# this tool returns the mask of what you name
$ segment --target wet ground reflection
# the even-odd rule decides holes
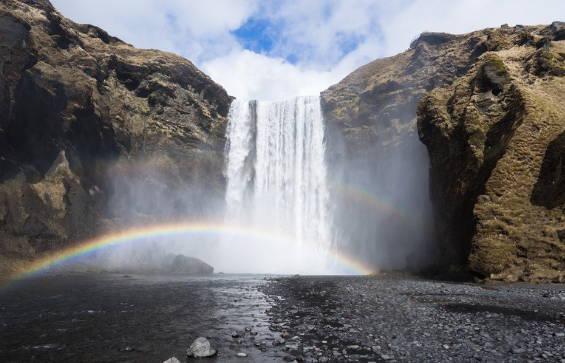
[[[266,314],[269,304],[258,288],[265,283],[264,276],[242,275],[217,275],[210,277],[148,276],[105,274],[86,275],[78,274],[45,277],[18,283],[0,291],[0,361],[7,362],[36,361],[161,362],[173,356],[185,361],[186,349],[197,336],[207,336],[219,352],[217,357],[207,361],[267,361],[276,359],[275,353],[264,348],[277,340],[277,335],[270,331]],[[247,358],[239,359],[237,353],[247,353]]]

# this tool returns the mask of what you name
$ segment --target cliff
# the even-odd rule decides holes
[[[565,29],[563,23],[556,22],[549,26],[504,26],[461,35],[426,32],[413,42],[408,50],[390,58],[380,59],[360,68],[322,93],[325,114],[331,134],[330,141],[339,151],[329,151],[333,158],[346,164],[361,164],[368,170],[360,177],[365,184],[378,183],[384,174],[397,173],[389,183],[375,189],[391,191],[397,184],[410,196],[430,195],[435,226],[429,233],[426,246],[431,256],[444,266],[453,264],[465,266],[481,277],[508,280],[563,280],[565,268],[564,196],[562,163],[565,126],[564,111],[564,50]],[[412,172],[398,173],[388,160],[398,160]],[[429,153],[414,145],[417,130]],[[407,223],[400,223],[394,228],[404,234]],[[426,211],[425,202],[411,205]],[[346,165],[345,180],[354,171]],[[380,234],[374,233],[374,243],[380,243]]]
[[[367,64],[321,94],[327,129],[328,158],[331,165],[331,191],[336,203],[335,221],[342,248],[381,269],[421,269],[437,263],[443,270],[450,265],[462,266],[480,277],[506,280],[563,281],[565,268],[565,105],[565,24],[556,22],[549,26],[506,26],[459,35],[425,32],[403,53]],[[213,214],[223,200],[225,127],[231,96],[187,60],[163,51],[137,49],[91,25],[77,24],[61,16],[47,0],[7,0],[0,3],[0,270],[16,269],[19,262],[113,228]]]
[[[431,160],[431,194],[434,201],[439,236],[467,260],[471,270],[484,277],[507,280],[548,280],[563,281],[565,274],[565,187],[563,161],[565,157],[565,40],[565,23],[555,23],[549,27],[501,30],[505,43],[480,57],[467,72],[450,85],[433,91],[420,102],[418,125],[421,138],[428,148]]]
[[[100,230],[125,223],[126,216],[135,215],[139,221],[152,221],[175,211],[180,215],[203,202],[195,191],[191,197],[179,200],[174,192],[204,189],[218,195],[223,193],[223,154],[226,119],[231,99],[223,89],[184,58],[163,51],[137,49],[94,26],[74,23],[57,12],[47,0],[8,0],[0,2],[0,255],[8,258],[3,268],[10,268],[8,261],[27,258],[94,234]],[[148,194],[143,203],[134,203],[137,189]],[[139,176],[134,183],[128,176],[134,173]],[[165,201],[156,206],[153,200]]]

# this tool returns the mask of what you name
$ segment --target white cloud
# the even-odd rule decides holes
[[[327,0],[313,1],[287,0],[272,2],[260,2],[256,0],[219,0],[197,1],[173,0],[52,0],[55,6],[65,15],[78,22],[92,23],[139,47],[162,49],[178,53],[192,60],[233,95],[244,98],[275,99],[320,92],[359,66],[376,58],[391,55],[406,49],[414,38],[423,31],[439,31],[460,33],[503,24],[540,24],[549,23],[565,13],[565,2],[561,0],[548,0],[541,2],[522,0],[453,0],[405,0],[392,2],[383,0]],[[231,32],[252,17],[269,20],[274,26],[273,49],[264,55],[244,49]],[[295,65],[284,60],[290,55],[297,60]]]
[[[280,100],[295,96],[315,95],[333,84],[338,82],[356,68],[374,59],[372,55],[379,52],[378,46],[376,42],[367,41],[341,59],[338,63],[326,69],[321,69],[314,64],[291,64],[283,58],[264,55],[247,50],[237,50],[225,56],[216,58],[201,65],[203,71],[207,73],[213,79],[221,84],[233,95],[245,99]]]
[[[296,55],[301,62],[313,63],[320,67],[334,66],[350,50],[349,43],[362,41],[379,33],[378,14],[383,2],[371,0],[345,0],[311,1],[288,0],[281,3],[270,3],[262,9],[269,20],[282,27],[284,36],[280,38],[274,50],[275,55],[284,56],[289,53]]]
[[[506,23],[510,25],[522,24],[527,25],[547,24],[560,19],[557,17],[565,15],[565,2],[560,0],[531,1],[525,0],[464,0],[454,1],[432,0],[416,0],[411,2],[406,6],[387,13],[382,17],[380,22],[384,40],[385,54],[391,55],[406,49],[410,42],[422,32],[427,31],[446,32],[459,34],[490,27],[497,27]]]
[[[339,77],[335,71],[327,71],[311,70],[288,63],[282,58],[277,58],[259,54],[248,50],[234,52],[226,56],[215,59],[203,64],[203,70],[215,80],[219,81],[231,93],[240,98],[249,99],[275,100],[287,98],[291,96],[308,95],[315,95],[330,84],[337,81]]]
[[[96,25],[136,47],[161,49],[178,53],[198,63],[210,58],[228,53],[239,46],[231,31],[241,26],[257,9],[257,0],[225,0],[201,1],[167,0],[52,0],[55,7],[68,17],[79,23],[88,23]]]

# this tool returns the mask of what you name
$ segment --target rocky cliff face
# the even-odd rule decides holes
[[[0,256],[27,257],[89,235],[106,226],[123,222],[123,209],[128,208],[128,215],[137,214],[144,220],[152,220],[164,210],[182,212],[199,203],[198,193],[193,193],[194,198],[176,199],[175,191],[206,189],[215,193],[223,193],[223,163],[224,129],[231,99],[224,90],[188,61],[178,56],[160,51],[136,49],[94,26],[77,24],[61,16],[47,0],[5,0],[0,5]],[[128,193],[135,199],[135,187],[155,196],[145,203],[132,203],[131,198],[115,198]],[[134,182],[127,176],[137,171],[140,177]],[[116,200],[119,205],[109,209],[107,204]],[[150,202],[157,199],[168,201],[160,205]]]
[[[565,278],[565,186],[563,177],[565,152],[563,145],[565,127],[565,23],[555,23],[549,27],[501,29],[497,31],[505,42],[480,57],[466,73],[448,86],[436,89],[424,97],[418,111],[418,125],[422,140],[428,148],[431,160],[431,191],[435,206],[439,236],[462,257],[468,257],[470,269],[485,277],[508,280],[532,280],[549,279],[561,281]]]
[[[424,32],[406,52],[365,65],[322,94],[322,104],[328,127],[329,158],[333,169],[331,190],[337,201],[336,223],[350,251],[383,269],[421,267],[430,261],[464,265],[480,276],[508,280],[564,280],[565,263],[565,100],[565,27],[562,22],[547,26],[488,29],[463,35]],[[133,222],[142,223],[209,213],[205,208],[223,195],[223,154],[226,119],[231,99],[224,90],[185,59],[162,51],[136,49],[95,26],[76,24],[60,15],[47,0],[4,0],[0,5],[0,269],[13,269],[19,259],[26,259],[105,230]]]
[[[345,164],[344,180],[360,180],[377,190],[393,193],[395,185],[414,200],[428,194],[428,162],[435,231],[428,236],[439,244],[428,243],[424,246],[443,264],[464,264],[481,276],[510,280],[563,279],[565,264],[562,165],[565,122],[563,104],[564,38],[565,32],[562,22],[548,26],[528,27],[518,26],[484,30],[462,35],[423,33],[406,52],[393,57],[377,60],[359,69],[322,94],[324,110],[331,134],[329,141],[334,147],[330,157]],[[400,236],[411,228],[405,217],[405,222],[386,225],[385,229],[400,231]],[[427,212],[424,200],[419,203],[404,203],[404,208],[411,207]],[[416,129],[428,150],[430,160],[416,142]],[[397,172],[390,160],[407,168],[410,172]],[[358,164],[366,170],[361,176],[354,174]],[[391,243],[385,254],[402,246]],[[380,234],[375,232],[375,244],[383,243]],[[394,206],[402,206],[403,198],[392,200]],[[393,173],[393,177],[383,185],[382,178]],[[408,233],[407,238],[418,234]]]

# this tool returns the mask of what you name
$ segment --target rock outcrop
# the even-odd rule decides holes
[[[440,86],[450,84],[469,69],[479,56],[496,45],[495,36],[483,31],[461,36],[439,33],[425,33],[412,43],[407,51],[389,58],[379,59],[359,68],[337,84],[322,93],[322,104],[329,131],[329,157],[333,165],[341,165],[341,174],[331,178],[341,180],[340,184],[351,185],[374,196],[373,208],[352,204],[346,194],[339,202],[338,211],[345,211],[338,217],[339,221],[350,220],[343,229],[344,235],[354,236],[353,241],[364,240],[367,247],[364,251],[356,251],[377,262],[379,268],[418,268],[433,260],[443,253],[432,235],[431,208],[428,195],[428,160],[425,148],[418,139],[416,124],[417,118],[417,104],[428,91]],[[370,226],[374,229],[368,231],[362,226]]]
[[[169,203],[164,206],[130,203],[129,199],[120,204],[128,206],[129,211],[149,221],[156,219],[163,209],[185,211],[202,200],[176,200],[174,192],[189,186],[193,189],[204,188],[220,195],[223,191],[223,154],[226,119],[231,99],[225,91],[186,59],[163,51],[137,49],[91,25],[77,24],[59,14],[47,0],[7,0],[0,3],[0,256],[29,257],[95,233],[100,229],[123,223],[123,213],[117,214],[118,208],[107,208],[110,201],[139,187],[150,198],[152,193],[169,194]],[[152,170],[141,174],[135,184],[127,177],[132,170],[138,170],[140,163],[151,165]]]
[[[565,268],[564,217],[562,165],[565,123],[563,106],[564,66],[564,24],[557,22],[549,26],[506,26],[460,35],[426,32],[413,42],[408,50],[396,56],[377,60],[360,68],[321,94],[329,132],[330,156],[335,163],[345,164],[343,180],[360,180],[374,190],[385,190],[389,194],[400,188],[412,199],[428,195],[428,167],[435,228],[427,240],[438,242],[424,245],[441,265],[464,265],[479,276],[509,280],[563,280]],[[379,226],[399,237],[411,229],[405,217],[404,222]],[[347,209],[347,215],[358,213],[354,219],[362,219],[367,211]],[[404,246],[392,243],[381,252],[388,258],[390,251]],[[425,150],[416,145],[416,130],[428,150],[429,162]],[[372,235],[374,244],[382,243],[382,236],[377,231]],[[395,209],[402,204],[402,197],[391,202]],[[426,212],[425,202],[412,205]],[[410,170],[398,173],[394,165]],[[383,185],[382,179],[392,175],[391,180]]]
[[[565,183],[563,178],[565,154],[565,42],[563,38],[564,23],[555,23],[549,27],[498,30],[505,44],[482,55],[465,74],[448,86],[436,89],[423,98],[418,111],[420,136],[428,148],[431,161],[431,192],[435,207],[439,236],[459,257],[468,259],[470,269],[484,277],[507,280],[548,280],[563,281],[565,277]]]

